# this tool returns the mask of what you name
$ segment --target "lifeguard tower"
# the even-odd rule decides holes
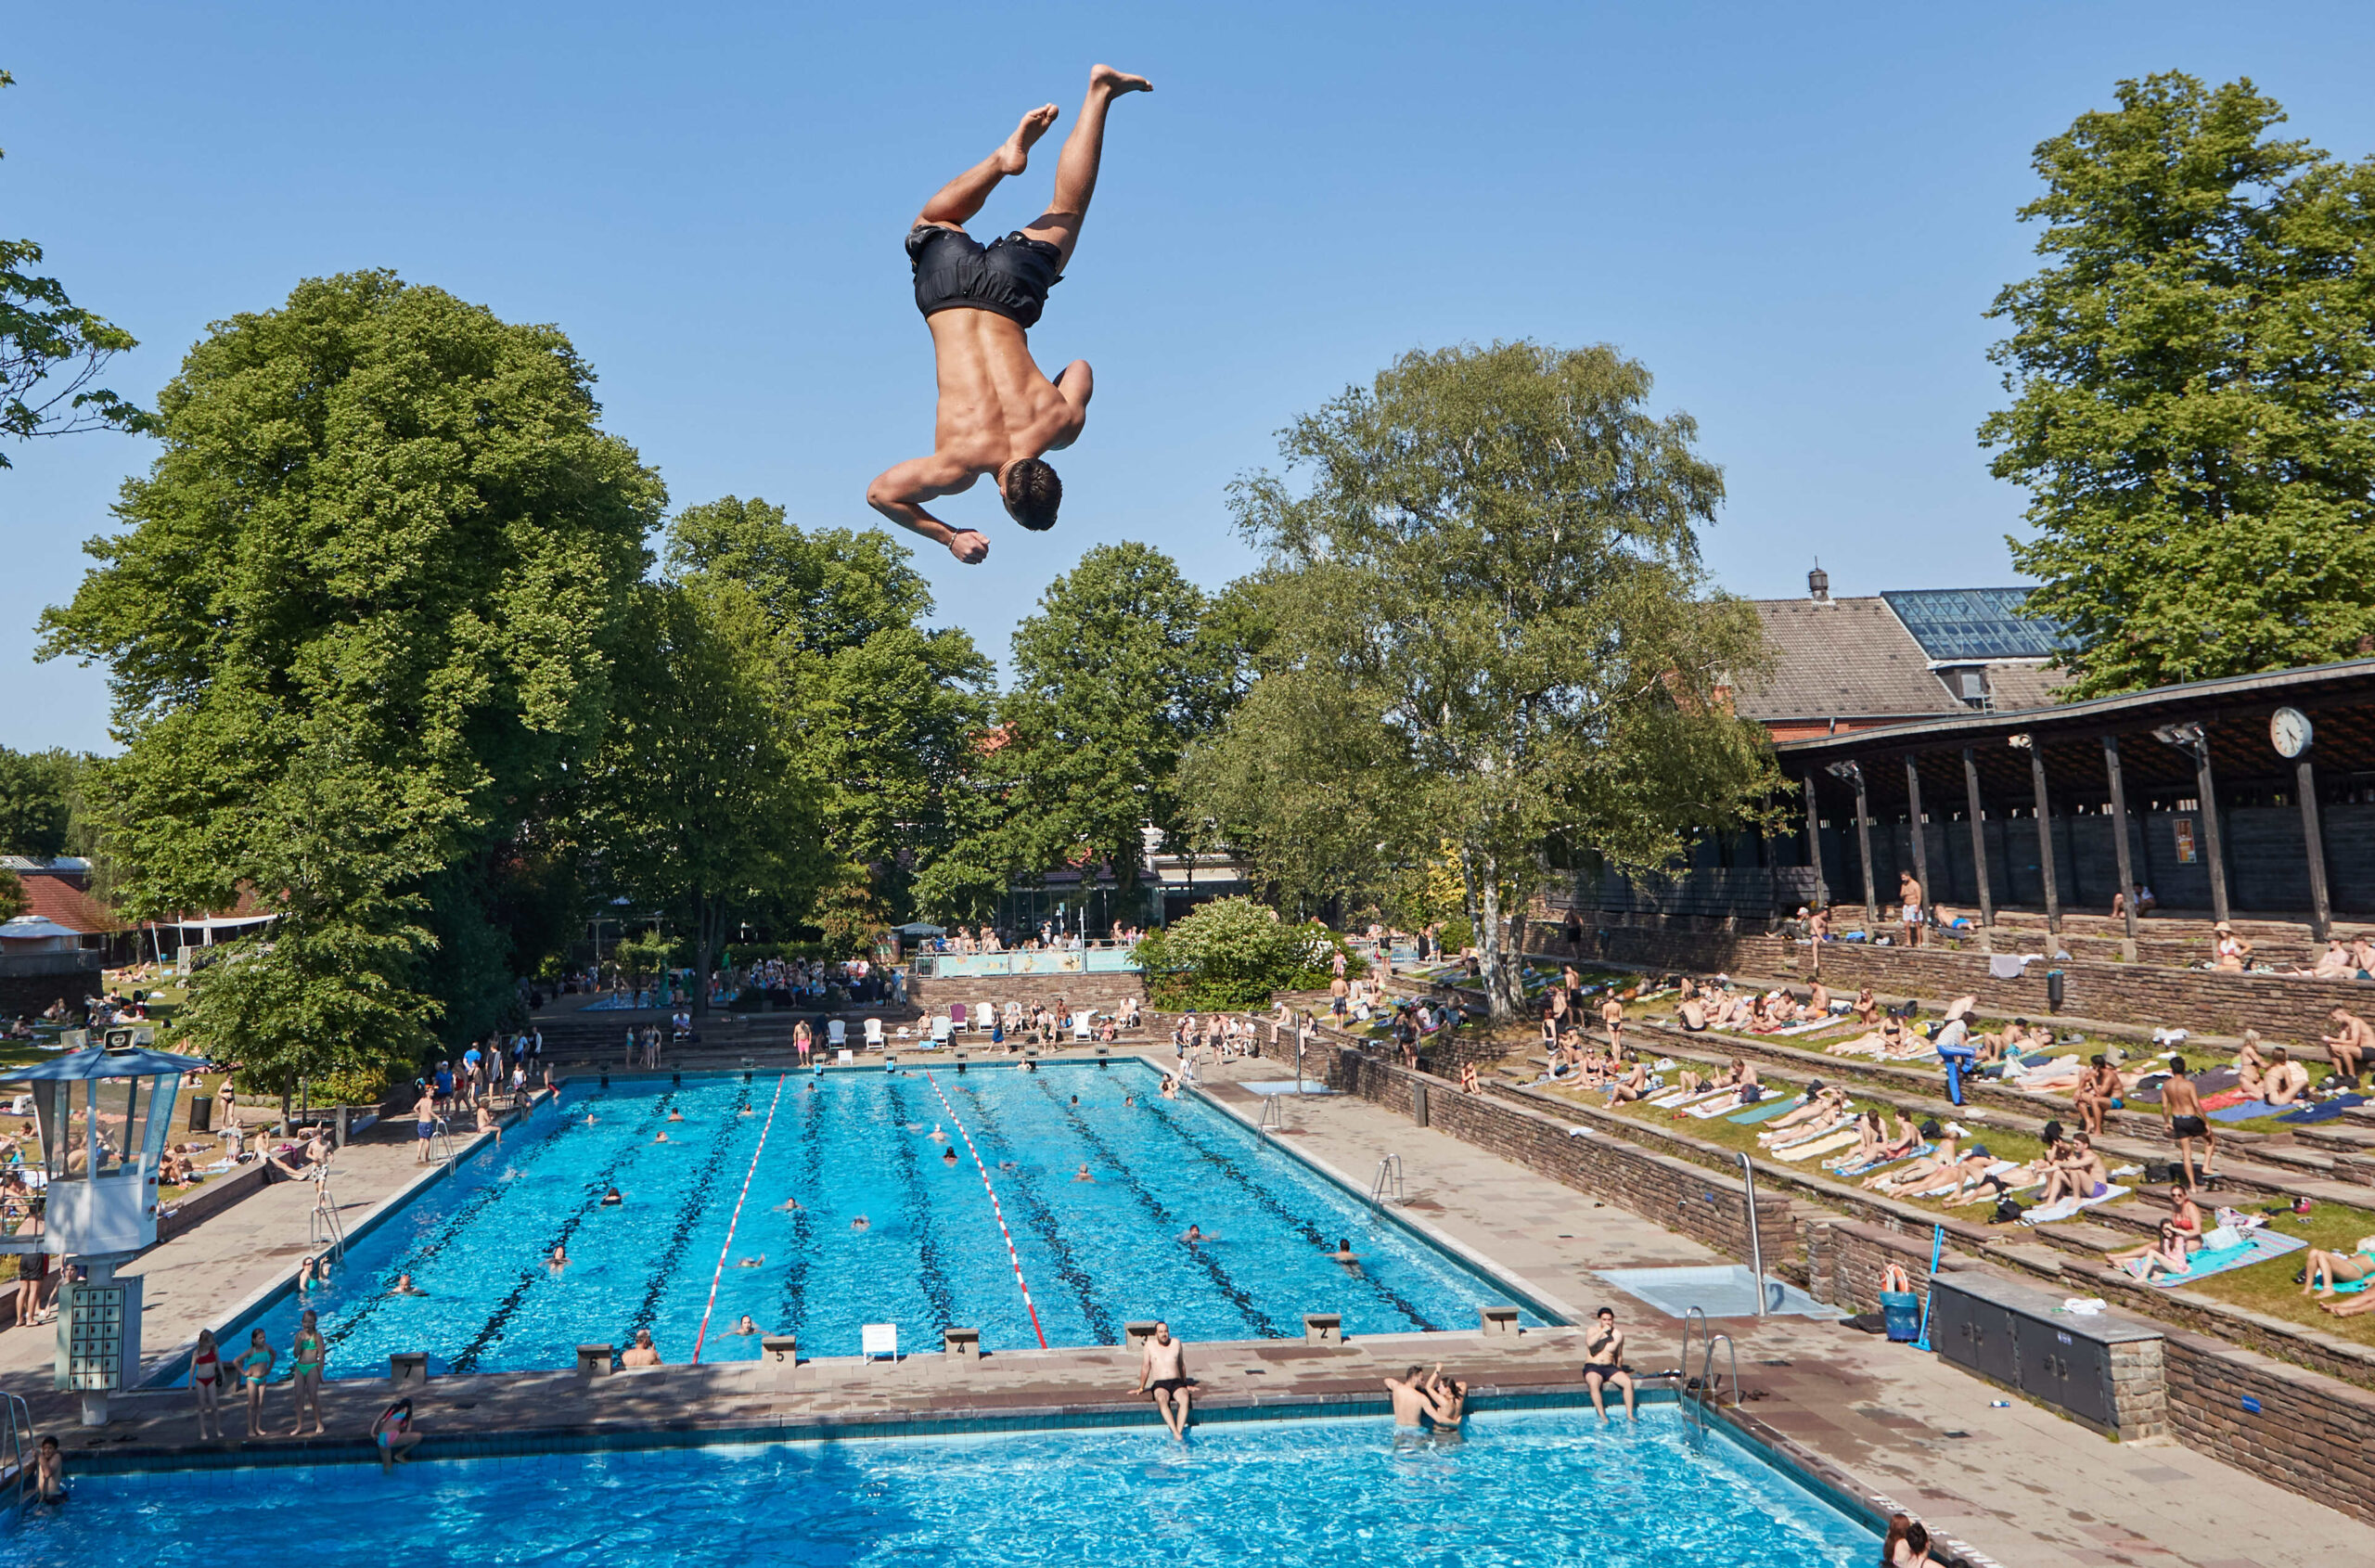
[[[109,1031],[109,1042],[6,1073],[6,1085],[30,1090],[42,1140],[42,1161],[23,1167],[35,1213],[0,1239],[0,1253],[45,1253],[57,1257],[66,1277],[59,1286],[55,1387],[82,1392],[83,1425],[105,1424],[109,1394],[137,1381],[142,1281],[115,1279],[115,1268],[155,1241],[159,1224],[159,1172],[182,1078],[205,1068],[202,1060],[142,1048],[129,1032]],[[71,1274],[77,1265],[86,1273],[79,1282]]]

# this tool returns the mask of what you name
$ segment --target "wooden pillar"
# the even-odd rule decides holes
[[[2110,789],[2119,892],[2125,914],[2125,958],[2131,963],[2137,958],[2138,912],[2136,906],[2136,881],[2132,870],[2126,810],[2120,755],[2116,737],[2105,736],[2102,740]]]
[[[2230,919],[2229,898],[2207,736],[2205,731],[2191,744],[2196,765],[2198,794],[2204,829],[2204,851],[2208,861],[2215,920],[2225,921]]]
[[[2331,911],[2312,763],[2305,753],[2296,761],[2296,786],[2299,795],[2312,900],[2313,939],[2323,944],[2330,934]]]
[[[1855,792],[1855,803],[1868,935],[1877,935],[1878,920],[1877,895],[1870,839],[1867,785],[1859,765],[1851,762],[1847,765]]]
[[[1993,928],[1994,913],[1986,859],[1982,798],[1973,751],[1967,747],[1961,752],[1967,788],[1968,814],[1978,900],[1981,908],[1983,932]]]
[[[1909,753],[1904,758],[1908,795],[1908,811],[1911,852],[1915,880],[1920,884],[1925,910],[1936,903],[1936,891],[1932,885],[1927,866],[1918,762],[1915,755]]]
[[[1810,773],[1804,778],[1808,863],[1817,872],[1816,884],[1816,907],[1818,912],[1829,903],[1827,881],[1821,860],[1818,820],[1818,806],[1815,776]]]
[[[2048,786],[2040,746],[2032,737],[2028,749],[2032,763],[2042,883],[2049,932],[2059,936],[2060,919],[2060,902],[2050,825]]]

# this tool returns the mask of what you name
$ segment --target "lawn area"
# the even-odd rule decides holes
[[[2292,1279],[2304,1266],[2304,1253],[2298,1252],[2246,1268],[2233,1270],[2179,1287],[2321,1330],[2357,1343],[2375,1345],[2375,1312],[2353,1318],[2338,1318],[2319,1308]],[[2311,1247],[2347,1253],[2363,1238],[2375,1236],[2375,1212],[2343,1204],[2317,1203],[2309,1215],[2268,1215],[2270,1228],[2305,1240]],[[2263,1203],[2253,1201],[2236,1204],[2248,1214],[2261,1213]],[[2339,1304],[2363,1298],[2337,1297]]]

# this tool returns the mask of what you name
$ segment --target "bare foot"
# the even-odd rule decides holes
[[[1092,67],[1091,90],[1102,87],[1114,96],[1134,92],[1152,91],[1151,82],[1145,77],[1122,72],[1103,63]]]
[[[949,548],[957,560],[966,564],[977,564],[986,557],[990,546],[986,536],[974,530],[956,530],[949,541]]]
[[[1060,111],[1056,104],[1049,103],[1028,112],[1022,117],[1013,133],[995,155],[1001,173],[1008,175],[1021,174],[1027,169],[1029,150],[1054,123]]]

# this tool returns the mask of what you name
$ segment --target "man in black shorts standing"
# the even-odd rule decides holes
[[[927,511],[921,503],[969,489],[984,473],[993,477],[1009,515],[1027,529],[1052,527],[1061,497],[1061,484],[1041,453],[1069,446],[1083,428],[1092,388],[1090,366],[1077,359],[1049,380],[1032,359],[1026,338],[1072,253],[1098,172],[1106,114],[1112,97],[1152,88],[1145,78],[1095,66],[1081,114],[1059,156],[1052,205],[1029,225],[982,247],[963,229],[1001,179],[1024,172],[1030,149],[1054,122],[1059,111],[1053,103],[1028,112],[999,149],[942,188],[923,208],[906,239],[918,308],[927,318],[935,345],[938,393],[934,452],[890,468],[868,486],[868,505],[900,525],[947,546],[962,563],[984,559],[989,542],[978,530],[951,528]]]

